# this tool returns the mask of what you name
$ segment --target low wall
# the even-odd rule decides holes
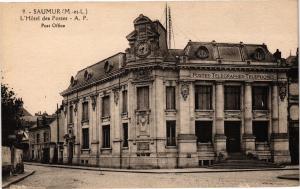
[[[23,151],[24,150],[13,147],[11,149],[10,147],[2,146],[2,177],[4,177],[9,176],[11,172],[17,173],[21,173],[24,172],[23,159]],[[12,151],[13,149],[13,153]]]

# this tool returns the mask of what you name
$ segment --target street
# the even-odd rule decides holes
[[[158,188],[165,187],[173,188],[178,187],[273,187],[278,186],[280,187],[295,186],[299,185],[299,181],[278,179],[277,176],[287,174],[298,174],[298,170],[263,171],[239,172],[229,172],[207,173],[181,173],[159,174],[137,173],[111,172],[103,172],[103,175],[96,171],[84,170],[78,170],[62,168],[45,167],[30,165],[26,165],[25,169],[35,170],[35,173],[24,180],[10,186],[11,189],[36,188],[130,188],[144,187],[142,188],[154,187]]]

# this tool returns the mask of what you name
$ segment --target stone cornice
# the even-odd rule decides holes
[[[257,71],[280,72],[286,72],[291,68],[287,67],[279,67],[267,65],[255,65],[251,66],[247,65],[224,65],[216,64],[218,65],[206,64],[205,65],[199,64],[179,64],[167,62],[142,62],[144,63],[129,64],[122,68],[112,73],[105,77],[100,78],[96,78],[88,83],[83,83],[78,85],[73,88],[66,89],[65,91],[61,92],[61,95],[64,96],[83,90],[92,86],[113,80],[127,74],[132,71],[143,69],[155,69],[170,70],[174,70],[178,71],[181,69],[200,70],[223,71]]]
[[[224,70],[229,71],[272,71],[286,72],[290,69],[287,67],[279,67],[267,65],[263,66],[257,65],[253,66],[233,65],[208,65],[190,64],[180,64],[178,65],[179,69],[189,69],[193,70],[198,69],[205,70],[224,71]]]
[[[161,62],[162,65],[155,63],[156,64],[151,63],[153,64],[143,64],[133,65],[129,65],[116,71],[112,73],[106,77],[96,79],[93,81],[89,83],[84,83],[73,88],[69,89],[67,89],[60,94],[63,96],[65,96],[69,94],[83,90],[92,86],[106,82],[120,77],[127,74],[132,71],[144,69],[167,69],[171,69],[176,70],[177,68],[176,66],[168,64],[162,63]]]

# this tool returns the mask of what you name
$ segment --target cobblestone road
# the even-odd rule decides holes
[[[36,170],[35,174],[16,184],[11,186],[10,189],[41,188],[110,188],[115,187],[119,188],[140,187],[146,188],[151,187],[169,187],[173,188],[180,187],[256,187],[279,186],[283,187],[299,185],[299,181],[278,179],[276,176],[286,174],[294,174],[299,172],[297,170],[265,171],[241,172],[230,172],[208,173],[186,173],[156,174],[109,172],[103,172],[103,175],[96,171],[79,170],[60,168],[55,168],[29,165],[25,165],[26,169]]]

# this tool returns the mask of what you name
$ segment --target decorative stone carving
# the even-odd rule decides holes
[[[149,122],[150,112],[148,111],[138,111],[137,113],[136,111],[137,120],[136,118],[137,122],[137,123],[140,133],[144,134],[143,135],[147,134],[148,130],[149,123],[150,121]]]
[[[92,101],[92,103],[91,101],[93,111],[95,111],[97,102],[97,94],[95,95],[91,95],[90,97]]]
[[[78,109],[78,104],[79,100],[77,99],[73,101],[72,100],[72,104],[74,104],[74,109],[75,115]]]
[[[206,111],[200,110],[202,111],[196,111],[195,114],[195,119],[207,118],[212,119],[214,114],[214,111]]]
[[[254,110],[253,113],[253,119],[268,119],[269,117],[269,111],[265,110]]]
[[[64,114],[66,115],[67,111],[68,103],[63,101],[62,103],[63,107]]]
[[[287,91],[287,87],[285,82],[280,82],[279,85],[279,95],[282,102],[284,99],[285,99]]]
[[[186,100],[189,94],[189,84],[185,82],[181,84],[181,93],[184,100]]]
[[[134,76],[134,80],[147,80],[151,79],[151,70],[143,69],[139,69],[141,70],[136,71]]]
[[[119,88],[118,90],[117,88],[113,90],[114,97],[114,101],[117,106],[119,99]]]
[[[145,150],[149,150],[150,148],[149,142],[138,142],[137,145],[137,149],[140,151]]]
[[[240,119],[241,117],[241,111],[226,111],[224,112],[225,116],[225,119],[230,119],[231,118],[236,119]]]

